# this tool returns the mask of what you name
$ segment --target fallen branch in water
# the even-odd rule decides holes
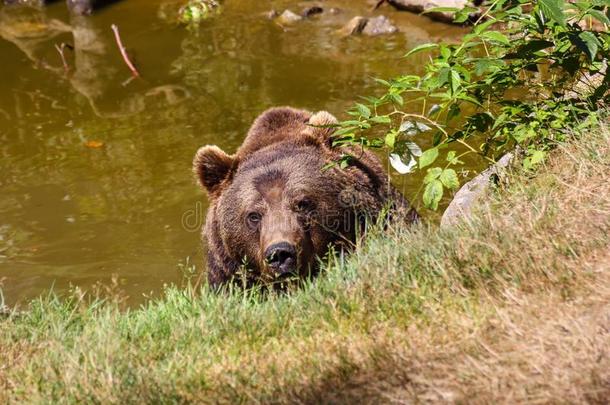
[[[121,40],[118,28],[114,23],[110,26],[114,33],[117,44],[124,61],[135,77],[140,77],[139,73],[133,64],[130,60],[124,47]]]
[[[66,61],[65,57],[64,50],[67,46],[67,48],[73,50],[73,48],[71,45],[62,42],[60,45],[56,44],[54,44],[54,45],[60,56],[62,61],[63,67],[66,72],[69,71],[69,67]]]

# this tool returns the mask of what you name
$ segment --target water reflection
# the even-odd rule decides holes
[[[202,263],[198,234],[182,224],[185,213],[206,208],[195,205],[203,200],[191,177],[190,166],[194,151],[203,144],[216,143],[229,152],[238,146],[255,116],[269,106],[287,105],[314,110],[326,109],[340,115],[358,96],[378,91],[371,77],[392,77],[399,72],[421,70],[421,61],[401,59],[407,49],[421,42],[461,34],[459,29],[429,22],[425,18],[384,10],[403,33],[374,38],[339,38],[333,32],[356,14],[368,14],[368,5],[345,0],[325,1],[326,7],[337,7],[343,12],[320,16],[288,28],[279,27],[262,16],[271,7],[281,10],[296,3],[288,0],[265,2],[253,0],[226,2],[221,15],[190,31],[159,18],[159,2],[132,0],[112,4],[91,17],[69,16],[62,1],[44,8],[0,7],[0,50],[3,78],[0,82],[0,279],[6,278],[3,289],[9,303],[38,294],[54,285],[61,290],[71,283],[86,286],[117,274],[135,303],[145,291],[158,291],[163,282],[180,282],[179,262]],[[130,49],[143,78],[128,81],[131,75],[120,56],[109,25],[118,24],[125,45]],[[55,44],[70,43],[74,50],[64,50],[69,71],[65,71]],[[407,191],[417,179],[409,178],[404,181]]]

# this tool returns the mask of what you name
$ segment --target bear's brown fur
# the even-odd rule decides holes
[[[331,137],[336,119],[327,112],[312,113],[287,107],[269,109],[257,118],[250,129],[244,142],[234,155],[228,155],[216,146],[205,146],[199,149],[193,162],[195,174],[203,188],[208,192],[210,203],[204,228],[208,249],[208,279],[211,286],[219,286],[235,278],[241,268],[246,269],[245,276],[248,281],[282,278],[290,274],[302,277],[317,272],[316,258],[325,255],[331,245],[349,245],[353,243],[367,218],[374,220],[389,202],[411,223],[418,217],[399,192],[389,185],[381,163],[375,155],[365,150],[352,150],[353,159],[346,169],[336,166],[324,169],[325,164],[336,160],[346,151],[332,146]]]

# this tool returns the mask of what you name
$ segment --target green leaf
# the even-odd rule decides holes
[[[339,125],[342,127],[347,127],[352,126],[352,127],[361,125],[361,121],[357,120],[345,120],[347,121],[342,121]]]
[[[457,91],[461,83],[461,78],[458,72],[457,71],[452,69],[450,72],[450,77],[449,75],[450,81],[450,85],[452,93],[455,94]]]
[[[388,96],[392,102],[401,106],[404,104],[404,101],[401,95],[394,93],[389,93]]]
[[[359,114],[363,117],[367,119],[370,118],[371,114],[371,113],[370,109],[366,106],[360,103],[356,103],[356,108]]]
[[[606,25],[610,25],[610,19],[602,12],[598,10],[592,9],[590,11],[589,9],[585,15],[588,15],[594,18],[600,22]]]
[[[434,147],[423,152],[422,155],[419,160],[419,165],[420,169],[424,168],[424,167],[428,166],[434,162],[438,156],[439,153],[438,148]]]
[[[353,135],[353,131],[357,128],[353,127],[345,127],[347,128],[343,128],[333,133],[333,136],[336,137],[347,134]]]
[[[435,168],[428,169],[425,177],[423,181],[425,185],[440,177],[443,171],[440,167],[433,167]]]
[[[370,120],[371,122],[383,124],[387,124],[391,123],[391,121],[390,117],[386,116],[373,116],[375,117],[371,117]]]
[[[458,177],[454,169],[448,168],[449,169],[444,169],[440,175],[440,180],[446,188],[453,190],[457,189],[459,186],[459,182]]]
[[[530,158],[532,164],[535,165],[540,163],[545,159],[546,155],[547,154],[543,151],[537,150],[533,152]]]
[[[385,138],[385,144],[391,149],[393,149],[395,145],[395,143],[396,137],[398,133],[395,131],[391,131],[386,134],[384,140]]]
[[[387,81],[379,78],[374,78],[374,81],[384,86],[389,87],[392,85]]]
[[[505,55],[504,59],[523,58],[532,58],[533,54],[541,50],[551,47],[555,45],[555,43],[550,41],[544,40],[534,39],[519,47],[516,52]]]
[[[438,180],[434,180],[426,185],[423,195],[423,201],[425,206],[430,209],[434,210],[438,210],[438,205],[443,195],[443,184]]]
[[[433,144],[434,146],[438,146],[441,142],[444,134],[443,135],[442,131],[437,131],[433,136]]]
[[[435,7],[423,11],[422,14],[431,13],[446,13],[444,12],[454,13],[460,11],[460,8],[452,7]]]
[[[598,50],[599,42],[595,35],[591,32],[587,31],[582,31],[577,37],[583,42],[576,41],[575,45],[581,49],[588,56],[590,61],[594,60]]]
[[[438,47],[438,44],[431,43],[428,43],[417,46],[409,51],[405,56],[406,57],[407,57],[416,53],[421,52],[427,50],[433,49]]]
[[[477,9],[472,7],[465,7],[462,9],[457,11],[454,16],[454,23],[460,24],[465,22],[470,18],[471,14],[476,13],[480,10]]]
[[[563,0],[539,0],[539,4],[546,17],[550,19],[563,26],[567,25],[566,24],[565,19],[565,15],[563,11],[565,6]]]
[[[499,43],[506,45],[510,45],[510,42],[508,38],[503,34],[497,31],[485,31],[487,32],[483,32],[480,36],[483,38]]]
[[[473,28],[473,33],[475,34],[479,34],[485,30],[493,24],[497,23],[498,22],[494,19],[490,19],[486,21],[477,25]]]
[[[528,170],[532,170],[535,166],[542,162],[546,156],[546,152],[539,150],[535,150],[524,159],[522,164],[523,164],[524,169]]]
[[[463,164],[463,162],[458,159],[460,158],[456,157],[456,152],[454,151],[449,151],[446,157],[447,162],[450,162],[448,163],[454,165],[459,164]]]

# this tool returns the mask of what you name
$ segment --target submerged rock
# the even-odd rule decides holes
[[[357,16],[353,18],[345,25],[336,32],[341,36],[347,36],[361,34],[372,36],[395,33],[398,32],[398,28],[394,25],[391,22],[387,17],[383,16],[374,17],[369,19],[361,16]]]
[[[311,6],[313,7],[308,7],[303,10],[301,14],[301,16],[305,17],[306,18],[311,17],[311,16],[323,13],[324,9],[322,7],[318,6]]]
[[[439,7],[446,7],[462,9],[467,6],[471,6],[480,2],[475,0],[474,2],[467,0],[388,0],[386,1],[397,9],[417,13],[421,13],[428,10]],[[453,22],[454,16],[454,12],[433,12],[433,13],[424,14],[434,20],[451,23]]]
[[[377,17],[371,18],[368,20],[362,32],[363,34],[373,36],[386,34],[390,34],[398,32],[398,28],[394,25],[391,22],[387,17],[382,15]]]
[[[348,36],[361,33],[364,29],[368,21],[368,19],[364,17],[360,16],[355,16],[357,17],[352,18],[348,23],[338,30],[337,29],[337,33],[341,36]]]
[[[278,17],[275,20],[276,23],[283,26],[290,25],[291,25],[300,21],[303,20],[303,17],[287,9]]]
[[[279,15],[279,13],[274,9],[272,9],[268,11],[263,13],[263,15],[266,19],[271,20],[272,20],[278,17]]]

